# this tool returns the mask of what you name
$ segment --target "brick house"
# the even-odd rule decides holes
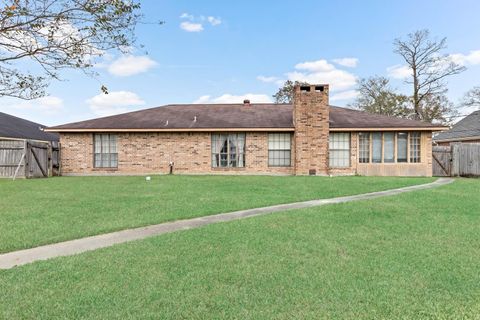
[[[295,87],[293,104],[252,104],[247,100],[242,104],[218,104],[170,105],[52,127],[47,130],[60,133],[62,174],[67,175],[127,174],[156,174],[169,173],[171,164],[174,173],[194,174],[260,174],[315,175],[336,175],[345,174],[407,176],[432,176],[432,132],[445,128],[421,122],[367,113],[350,109],[329,106],[329,85],[311,85]]]

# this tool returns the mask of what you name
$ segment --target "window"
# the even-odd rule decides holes
[[[117,136],[113,134],[94,134],[94,168],[117,168],[118,166],[117,140]]]
[[[212,134],[212,167],[245,167],[245,133],[235,133],[233,134]]]
[[[384,153],[384,160],[382,160],[386,163],[391,163],[395,162],[395,154],[394,156],[395,148],[395,136],[393,132],[386,132],[384,133],[383,133]]]
[[[382,133],[380,132],[373,132],[372,135],[372,162],[375,163],[381,163],[382,161]]]
[[[397,135],[397,162],[402,163],[408,162],[407,157],[407,153],[408,133],[406,132],[398,132]]]
[[[271,133],[268,137],[268,166],[291,166],[291,133]]]
[[[350,167],[350,133],[330,133],[329,138],[329,167]]]
[[[413,132],[411,133],[410,134],[410,162],[413,163],[417,163],[421,162],[420,151],[421,142],[420,137],[420,133],[418,132]]]
[[[362,163],[369,163],[370,161],[370,133],[366,132],[360,132],[359,135],[359,162]]]

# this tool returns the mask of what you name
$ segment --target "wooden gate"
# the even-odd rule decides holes
[[[46,177],[54,175],[60,175],[60,147],[58,142],[44,142],[28,140],[5,140],[0,140],[0,177],[11,178],[35,178]]]
[[[26,141],[26,150],[25,154],[26,160],[26,165],[27,169],[25,173],[25,177],[27,178],[48,177],[49,167],[49,144],[47,143],[36,142],[30,141]]]
[[[451,176],[452,172],[452,151],[450,146],[434,146],[432,150],[432,172],[433,176]]]

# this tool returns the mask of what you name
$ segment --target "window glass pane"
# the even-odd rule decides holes
[[[382,159],[382,133],[380,132],[373,132],[372,135],[372,162],[375,163],[381,163]]]
[[[399,132],[397,135],[397,162],[407,162],[407,147],[408,133],[404,132]]]
[[[395,145],[394,138],[394,133],[392,132],[385,132],[384,135],[384,161],[385,163],[389,163],[394,162],[394,148],[395,150],[394,143]]]
[[[268,162],[269,166],[291,166],[291,133],[270,133],[269,136],[268,147],[269,145]]]
[[[94,134],[94,167],[105,168],[113,168],[118,167],[117,139],[117,136],[113,134]]]
[[[368,132],[360,132],[359,135],[359,162],[362,163],[369,163],[370,155],[370,133]]]
[[[329,138],[329,163],[330,167],[350,167],[350,133],[330,133]]]
[[[420,133],[418,132],[411,132],[410,135],[410,162],[413,163],[417,163],[421,162],[420,147]]]
[[[211,137],[212,143],[211,147],[212,153],[212,167],[245,167],[245,158],[244,154],[245,150],[245,133],[234,133],[232,134],[212,134]]]

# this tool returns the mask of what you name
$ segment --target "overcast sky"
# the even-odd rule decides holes
[[[419,29],[428,28],[435,37],[447,37],[448,47],[446,53],[452,54],[457,61],[469,69],[465,72],[449,79],[449,98],[457,104],[465,91],[480,84],[480,1],[415,0],[393,1],[252,1],[154,1],[141,1],[146,21],[164,20],[167,24],[160,26],[149,24],[139,25],[138,32],[139,43],[145,44],[145,50],[134,50],[128,55],[107,55],[95,68],[100,75],[98,79],[93,79],[73,70],[62,75],[68,81],[52,83],[47,97],[34,101],[24,101],[1,98],[0,111],[49,125],[59,124],[172,103],[193,103],[240,102],[246,97],[255,102],[268,102],[285,79],[331,84],[330,103],[345,107],[354,97],[357,78],[378,75],[391,77],[393,86],[407,93],[409,89],[401,80],[405,75],[401,58],[393,53],[393,40]],[[105,95],[100,92],[101,83],[109,88],[110,94]]]

